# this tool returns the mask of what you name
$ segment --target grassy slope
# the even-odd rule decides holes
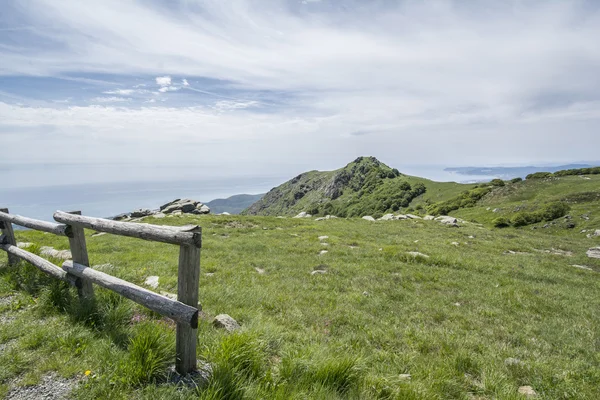
[[[532,385],[542,399],[597,399],[600,395],[600,260],[587,259],[584,252],[593,245],[600,245],[600,238],[589,239],[573,234],[559,238],[544,231],[516,230],[492,230],[474,225],[452,230],[432,221],[392,221],[370,222],[356,219],[319,221],[260,217],[188,216],[163,220],[170,224],[198,223],[205,228],[200,297],[206,315],[199,327],[199,347],[204,358],[226,368],[243,365],[236,373],[244,378],[231,384],[244,392],[247,398],[390,398],[407,399],[478,398],[518,399],[517,388],[522,385]],[[80,398],[198,398],[194,390],[179,391],[171,385],[146,384],[132,387],[129,369],[121,367],[132,363],[126,350],[128,339],[139,335],[139,324],[128,324],[130,313],[115,323],[121,313],[102,302],[111,322],[91,326],[47,303],[47,290],[33,297],[23,288],[15,290],[15,282],[31,282],[31,276],[18,276],[16,272],[0,266],[0,296],[11,301],[0,300],[0,319],[16,319],[0,326],[0,343],[9,345],[0,354],[0,380],[5,391],[13,378],[22,377],[21,384],[35,383],[44,372],[54,370],[66,376],[81,376],[85,370],[93,371],[76,394]],[[88,245],[92,264],[113,263],[112,274],[141,284],[147,275],[160,275],[160,290],[176,291],[177,247],[109,236],[89,237]],[[231,337],[211,327],[210,319],[218,313],[228,313],[243,324],[243,335]],[[66,249],[67,241],[44,233],[17,232],[18,239]],[[574,251],[573,258],[536,251],[553,248]],[[146,314],[153,326],[172,332],[174,327]],[[406,257],[406,251],[418,251],[430,255],[430,259]],[[328,274],[314,276],[309,273],[318,265],[326,265]],[[504,362],[509,357],[520,359],[524,365],[509,365]],[[596,271],[576,270],[570,264],[588,265]],[[503,255],[506,249],[529,254]],[[328,234],[327,248],[317,238]],[[411,374],[411,380],[402,380],[399,374]],[[264,268],[265,274],[259,275],[254,268]],[[6,261],[5,255],[0,253],[0,265]],[[319,257],[319,251],[326,248],[329,252]]]
[[[476,207],[463,209],[451,213],[452,215],[469,220],[491,225],[492,220],[503,215],[510,218],[518,207],[524,210],[533,209],[545,203],[555,201],[567,201],[571,208],[570,214],[576,224],[575,231],[591,229],[600,229],[600,175],[590,175],[587,180],[577,176],[570,176],[540,180],[528,180],[496,189],[480,201]],[[554,233],[564,234],[564,226],[560,224],[548,229]],[[584,214],[589,214],[589,220],[585,220],[580,217]],[[534,226],[540,227],[547,223],[541,223]],[[491,212],[496,208],[498,212]]]

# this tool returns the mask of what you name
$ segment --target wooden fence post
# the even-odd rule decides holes
[[[178,271],[178,301],[193,307],[198,307],[199,286],[200,264],[200,247],[180,245],[180,249]],[[197,329],[193,328],[189,325],[181,323],[177,323],[176,332],[176,371],[180,374],[185,375],[197,369],[197,357],[196,353],[197,341]]]
[[[16,241],[13,230],[12,223],[3,221],[0,221],[0,226],[2,233],[6,239],[6,243],[16,246]],[[19,258],[11,254],[8,254],[8,266],[16,264],[19,260]],[[8,208],[0,208],[0,212],[9,213]]]
[[[69,243],[73,262],[89,267],[89,261],[86,243],[84,230],[83,228],[71,225],[70,228]],[[91,282],[86,279],[80,279],[80,287],[78,287],[78,294],[81,300],[94,301],[94,290]],[[81,211],[74,211],[69,214],[81,215]]]

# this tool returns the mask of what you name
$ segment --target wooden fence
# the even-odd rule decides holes
[[[105,219],[82,216],[80,212],[56,212],[53,217],[58,223],[46,222],[8,213],[8,209],[4,208],[0,210],[0,228],[2,232],[0,239],[0,248],[8,253],[9,265],[15,264],[20,259],[27,261],[42,271],[77,288],[80,301],[94,301],[93,283],[119,294],[158,313],[176,321],[176,371],[182,375],[196,370],[196,352],[199,305],[198,300],[200,266],[201,228],[197,226],[176,227],[114,221]],[[90,268],[84,232],[84,228],[112,234],[179,245],[178,284],[177,301],[171,299],[126,281]],[[67,261],[60,267],[39,256],[17,247],[12,224],[69,238],[72,261]]]

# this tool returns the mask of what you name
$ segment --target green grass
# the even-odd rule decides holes
[[[164,382],[168,364],[173,364],[174,324],[118,296],[97,288],[97,304],[81,307],[73,290],[52,282],[30,266],[6,267],[6,254],[0,254],[0,332],[0,395],[15,384],[35,384],[51,370],[65,377],[81,377],[81,383],[74,396],[80,399],[184,399],[191,398],[214,399],[519,399],[518,386],[531,385],[542,399],[596,399],[600,397],[600,261],[587,258],[584,251],[600,242],[600,238],[588,239],[577,230],[516,228],[494,229],[474,224],[452,229],[433,221],[372,221],[336,219],[324,221],[235,216],[185,216],[147,222],[183,225],[195,222],[203,227],[200,296],[204,314],[199,324],[199,356],[213,366],[213,378],[205,388],[183,388]],[[108,273],[141,285],[148,275],[160,275],[159,291],[176,292],[178,247],[107,235],[94,237],[86,233],[91,264],[113,264]],[[66,239],[34,232],[17,231],[18,240],[68,249]],[[212,317],[225,312],[242,324],[242,331],[231,335],[212,327]],[[495,200],[486,198],[487,204],[457,211],[455,215],[492,218],[500,214],[484,210]],[[536,202],[536,191],[528,188],[510,195],[516,204]],[[591,220],[580,226],[600,226],[595,203],[572,204],[572,209],[589,208]],[[543,252],[555,248],[574,252],[572,258]],[[407,251],[420,251],[430,258],[406,256]],[[573,268],[571,264],[588,265],[594,272]],[[317,265],[328,273],[310,275]],[[326,247],[317,238],[327,234]],[[507,358],[517,358],[521,363],[506,363]],[[551,199],[564,195],[559,187]],[[518,254],[503,254],[510,249]]]

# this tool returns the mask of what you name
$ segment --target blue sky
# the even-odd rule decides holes
[[[597,160],[600,139],[600,7],[596,1],[451,1],[207,0],[140,1],[4,0],[0,16],[0,141],[4,149],[0,163],[14,165],[25,163],[91,165],[130,163],[141,165],[183,165],[210,170],[213,175],[292,174],[308,169],[336,169],[359,155],[373,155],[394,166],[411,165],[506,165]]]

